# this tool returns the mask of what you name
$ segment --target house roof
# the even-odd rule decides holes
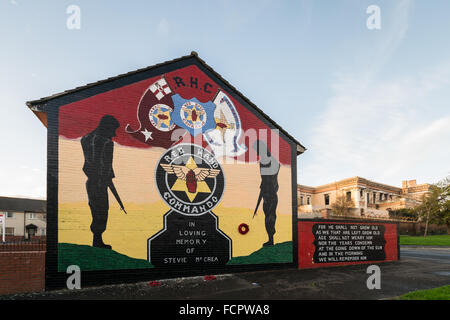
[[[298,141],[254,104],[212,68],[201,59],[194,50],[190,55],[185,56],[158,64],[126,73],[122,74],[99,81],[51,95],[40,99],[26,102],[26,104],[35,114],[43,124],[47,127],[47,122],[46,107],[49,102],[90,88],[111,82],[134,75],[179,62],[189,59],[194,59],[237,94],[241,98],[249,105],[259,113],[271,124],[291,140],[297,145],[297,153],[298,155],[306,151],[306,148]]]
[[[26,212],[45,213],[46,211],[46,200],[29,199],[23,198],[0,197],[0,211]]]
[[[297,190],[306,192],[317,193],[324,192],[337,189],[338,188],[343,188],[351,186],[352,187],[368,187],[376,189],[383,190],[386,192],[391,192],[401,194],[402,189],[397,187],[381,183],[376,182],[357,176],[349,178],[343,179],[338,181],[315,187],[300,185],[297,186]]]

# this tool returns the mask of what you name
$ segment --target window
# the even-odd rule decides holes
[[[360,191],[360,196],[362,199],[364,191],[362,188]]]
[[[347,201],[351,201],[352,199],[351,195],[351,191],[347,191],[349,192],[346,192],[346,199]]]
[[[15,228],[13,227],[6,227],[5,230],[5,235],[8,236],[14,236]],[[0,228],[0,235],[2,235],[3,229],[4,228]]]
[[[6,217],[9,218],[14,218],[14,212],[7,212]]]
[[[307,205],[310,205],[310,197],[307,197]]]
[[[300,205],[304,205],[304,197],[302,196],[300,196]]]
[[[40,234],[41,236],[45,236],[46,234],[46,230],[47,229],[44,228],[40,229]]]
[[[380,201],[384,200],[383,199],[383,195],[384,194],[380,193],[379,198]]]
[[[35,213],[28,213],[28,218],[31,219],[37,219],[37,214]]]
[[[376,194],[374,191],[373,196],[373,204],[377,203],[376,202]]]
[[[330,201],[329,194],[325,194],[324,197],[325,205],[329,205],[330,203]]]

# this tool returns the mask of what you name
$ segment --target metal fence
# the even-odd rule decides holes
[[[0,239],[0,252],[6,252],[29,251],[46,251],[46,240],[42,239],[33,239],[29,240],[8,240],[2,243]]]

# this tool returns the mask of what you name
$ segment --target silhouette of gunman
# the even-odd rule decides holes
[[[278,174],[280,167],[280,165],[276,158],[272,156],[268,150],[267,146],[262,140],[257,140],[253,145],[253,149],[257,150],[257,154],[260,158],[260,168],[261,180],[259,197],[255,211],[255,215],[262,198],[264,200],[263,209],[265,216],[265,225],[268,236],[268,241],[262,245],[265,246],[272,246],[274,243],[273,237],[276,232],[275,228],[276,216],[276,211],[278,200],[277,192],[279,188],[278,181]]]
[[[87,177],[86,187],[92,216],[91,230],[93,234],[93,247],[97,247],[107,249],[111,249],[110,245],[104,244],[102,237],[102,233],[106,230],[109,206],[108,197],[108,188],[112,183],[112,179],[115,177],[112,166],[113,156],[113,145],[112,137],[116,137],[116,130],[120,125],[116,118],[110,115],[105,115],[100,121],[98,127],[90,133],[81,138],[81,143],[85,160],[83,170]]]

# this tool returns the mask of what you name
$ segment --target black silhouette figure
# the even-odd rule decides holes
[[[116,136],[116,130],[120,125],[117,119],[110,115],[105,115],[100,121],[98,127],[90,133],[82,137],[81,143],[85,160],[83,170],[87,177],[86,187],[92,216],[91,230],[93,234],[93,246],[106,249],[111,249],[110,245],[104,244],[102,237],[103,232],[106,230],[109,206],[108,197],[108,187],[113,186],[112,179],[115,177],[112,165],[113,159],[113,149],[114,145],[112,138]]]
[[[253,144],[253,148],[257,151],[257,154],[260,158],[260,172],[261,176],[260,193],[254,215],[255,216],[262,198],[264,200],[263,205],[263,209],[265,216],[265,225],[268,236],[268,241],[262,245],[264,246],[272,246],[274,243],[273,237],[276,232],[275,228],[276,216],[276,210],[278,202],[278,198],[277,193],[279,188],[278,181],[278,176],[280,165],[276,158],[271,155],[265,143],[259,139]]]

